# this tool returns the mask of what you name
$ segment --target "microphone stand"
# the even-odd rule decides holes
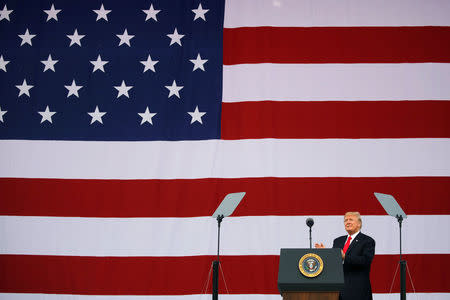
[[[312,249],[312,227],[314,224],[314,220],[312,218],[309,218],[306,220],[306,224],[309,228],[309,235],[310,249]]]
[[[312,249],[312,226],[310,226],[309,229],[309,235],[310,249]]]

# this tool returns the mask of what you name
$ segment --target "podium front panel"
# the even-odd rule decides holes
[[[280,293],[284,292],[293,291],[339,291],[343,289],[344,285],[343,267],[340,249],[313,249],[308,248],[304,249],[281,249],[280,254],[278,281],[278,286]],[[302,274],[299,268],[299,261],[307,253],[312,253],[317,255],[323,260],[323,269],[320,274],[315,277],[308,277]]]

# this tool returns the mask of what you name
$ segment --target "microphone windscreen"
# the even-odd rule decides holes
[[[307,218],[306,223],[306,224],[308,227],[312,227],[314,224],[314,220],[311,218]]]

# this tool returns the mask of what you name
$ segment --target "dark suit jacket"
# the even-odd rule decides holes
[[[344,283],[345,281],[344,289],[340,294],[340,299],[345,300],[372,300],[372,293],[370,281],[370,271],[371,263],[375,253],[375,241],[370,237],[360,232],[351,243],[346,253],[343,265],[344,275]],[[342,236],[335,239],[333,243],[333,248],[338,248],[343,249],[347,236]]]

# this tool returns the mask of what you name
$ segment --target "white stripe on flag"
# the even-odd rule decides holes
[[[450,64],[442,63],[395,64],[266,64],[248,64],[224,66],[223,73],[223,102],[259,101],[269,100],[278,101],[376,101],[383,100],[388,101],[395,100],[450,100]]]
[[[256,5],[254,0],[226,0],[225,21],[224,26],[228,28],[239,27],[266,26],[296,27],[337,26],[341,27],[352,26],[450,26],[450,2],[445,0],[398,0],[394,1],[386,0],[348,0],[344,1],[326,0],[317,1],[305,0],[258,0]]]
[[[274,177],[363,177],[426,176],[450,176],[450,139],[324,139],[284,140],[264,139],[262,140],[247,140],[225,141],[221,140],[164,142],[84,142],[62,141],[16,141],[6,140],[0,141],[0,177],[45,178],[117,179],[180,179],[209,178]]]
[[[181,256],[214,255],[217,250],[217,225],[215,219],[208,217],[182,218],[80,218],[0,216],[2,232],[1,254],[59,255],[78,256]],[[280,248],[309,248],[308,230],[305,224],[306,216],[258,216],[256,217],[233,217],[225,219],[221,230],[221,255],[279,255]],[[446,215],[411,215],[403,222],[403,254],[449,254],[450,240],[447,230],[450,226],[450,217]],[[397,220],[389,216],[363,216],[363,231],[376,239],[376,254],[397,254],[399,250],[398,235],[392,233],[398,230]],[[313,243],[322,242],[330,248],[334,238],[345,234],[342,216],[316,216],[313,234]],[[421,243],[417,243],[417,236],[421,236]]]

